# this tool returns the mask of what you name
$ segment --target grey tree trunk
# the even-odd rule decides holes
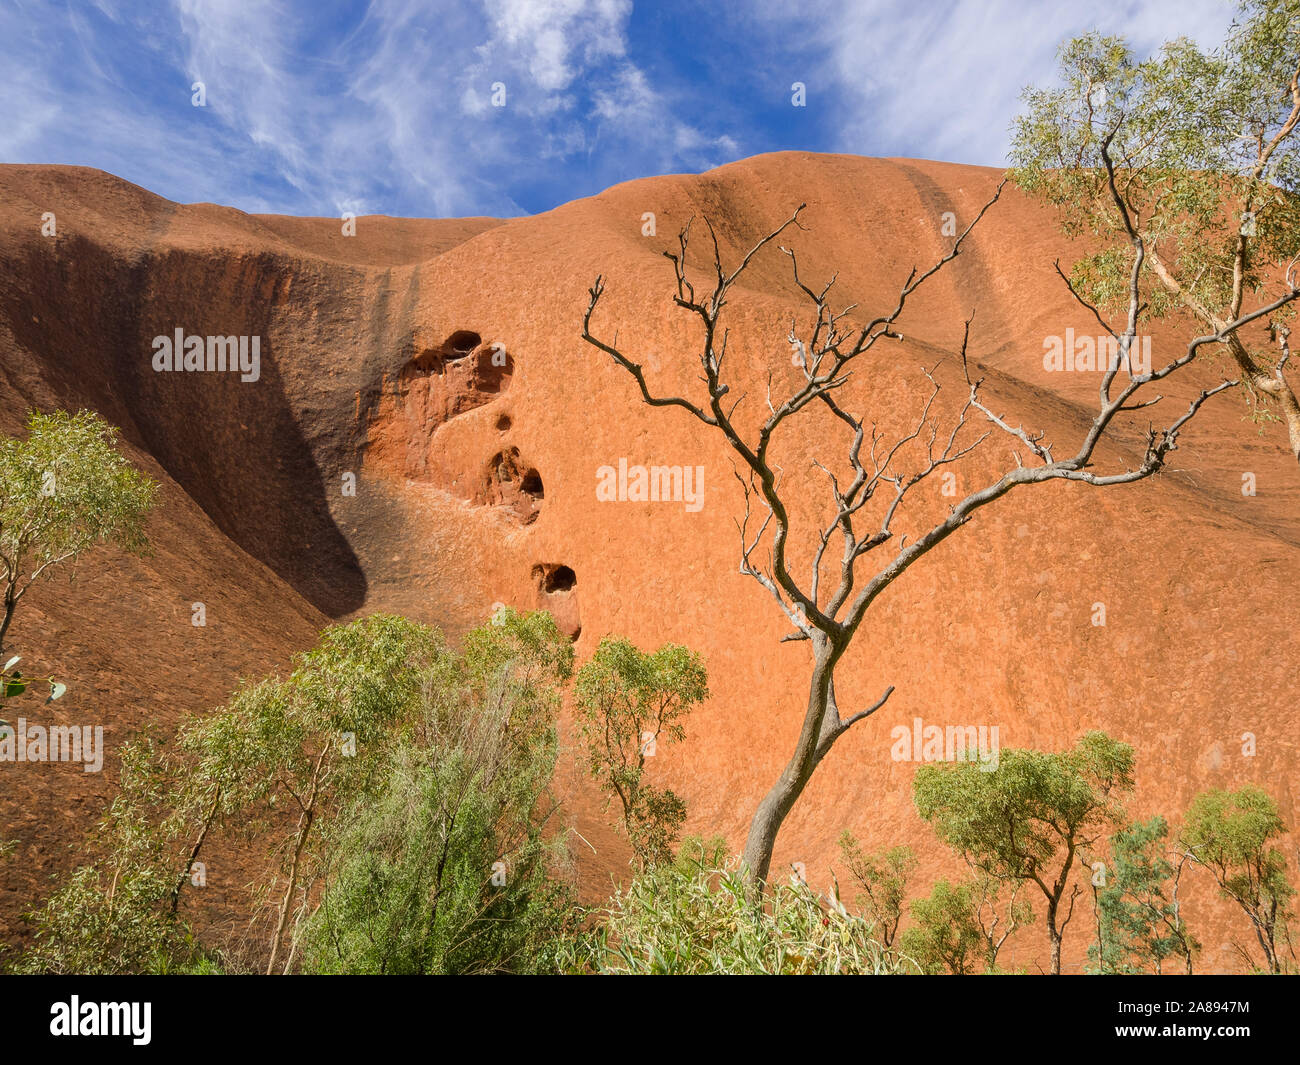
[[[776,837],[785,819],[802,793],[830,743],[822,745],[823,727],[831,707],[833,671],[838,655],[828,641],[818,640],[814,648],[814,665],[806,711],[796,750],[776,782],[762,800],[752,820],[742,855],[746,876],[751,885],[761,892],[768,878]]]
[[[1245,325],[1265,319],[1300,298],[1300,287],[1191,341],[1183,354],[1146,374],[1124,373],[1114,365],[1100,381],[1097,412],[1074,454],[1057,459],[1043,435],[1010,423],[980,400],[981,378],[973,378],[967,352],[971,319],[966,320],[959,357],[968,397],[941,434],[941,415],[932,409],[941,383],[927,370],[931,387],[911,430],[881,453],[876,446],[883,438],[875,424],[838,404],[855,362],[882,340],[903,341],[897,326],[913,292],[957,258],[967,237],[1001,196],[1002,183],[944,255],[924,273],[914,268],[902,285],[894,308],[864,323],[845,318],[856,304],[837,312],[829,301],[834,275],[818,293],[801,278],[794,249],[777,245],[790,260],[793,280],[815,308],[816,318],[805,344],[792,325],[788,340],[796,346],[803,379],[779,405],[768,392],[769,412],[753,438],[732,419],[745,394],[731,400],[732,384],[722,374],[728,331],[720,322],[730,290],[759,253],[797,223],[805,204],[754,244],[733,270],[725,268],[717,232],[707,218],[716,283],[705,293],[687,273],[690,222],[678,234],[678,250],[663,252],[672,263],[676,306],[695,318],[702,329],[699,357],[708,403],[652,390],[641,361],[592,333],[592,320],[606,287],[603,276],[596,276],[582,324],[582,339],[603,352],[630,375],[646,405],[680,409],[719,435],[739,460],[736,476],[744,493],[744,516],[739,520],[741,572],[752,577],[773,596],[797,632],[782,639],[810,640],[815,655],[805,716],[794,753],[755,812],[742,855],[749,884],[760,892],[769,875],[777,834],[817,766],[839,736],[884,704],[893,687],[872,707],[841,719],[835,700],[833,670],[878,595],[913,564],[971,520],[974,514],[1019,486],[1064,479],[1101,487],[1133,483],[1158,473],[1179,444],[1179,433],[1211,397],[1241,382],[1232,379],[1198,393],[1181,415],[1161,429],[1150,426],[1142,463],[1109,473],[1096,472],[1095,452],[1118,416],[1154,404],[1134,399],[1141,389],[1190,365],[1204,345],[1222,342]],[[836,515],[816,539],[809,583],[801,588],[790,572],[787,542],[793,524],[781,488],[780,466],[771,459],[772,439],[786,420],[810,409],[827,411],[851,433],[847,456],[853,475],[849,482],[829,477]],[[1009,435],[1016,465],[953,505],[945,518],[917,536],[896,540],[892,523],[910,490],[976,450],[993,431]],[[1114,205],[1132,247],[1127,324],[1115,336],[1126,352],[1136,339],[1145,303],[1140,282],[1149,251],[1119,186],[1108,137],[1100,148]],[[862,584],[857,564],[886,543],[896,543],[896,555]],[[842,543],[837,587],[826,595],[820,589],[823,567],[834,574],[828,549],[836,536]],[[886,494],[878,527],[872,513],[868,529],[856,524],[878,490]],[[967,419],[982,415],[993,427],[971,439]],[[753,560],[761,544],[766,544],[770,563]],[[890,465],[903,449],[910,468]],[[1034,458],[1023,462],[1022,448]],[[1053,943],[1059,969],[1059,943]]]

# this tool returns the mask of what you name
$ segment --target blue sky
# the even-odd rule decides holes
[[[1234,8],[1222,0],[809,0],[791,3],[621,0],[141,0],[3,0],[0,15],[0,160],[97,166],[179,202],[210,201],[257,212],[429,216],[532,214],[638,176],[702,170],[761,152],[792,149],[922,157],[1000,166],[1021,88],[1051,80],[1057,43],[1090,27],[1124,34],[1141,51],[1181,33],[1212,46],[1222,40]],[[806,84],[806,107],[792,106],[794,82]],[[206,106],[192,106],[194,82],[203,82]],[[504,106],[493,106],[493,85],[505,87]]]

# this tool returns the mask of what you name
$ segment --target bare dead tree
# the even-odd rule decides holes
[[[1111,194],[1133,248],[1127,318],[1120,333],[1111,328],[1094,307],[1073,293],[1117,342],[1118,353],[1101,380],[1098,410],[1074,450],[1059,459],[1044,435],[1013,424],[986,404],[967,357],[971,320],[967,319],[959,355],[968,392],[955,417],[946,418],[935,409],[941,383],[929,370],[930,390],[911,429],[889,441],[876,424],[846,409],[840,398],[856,363],[882,340],[902,340],[897,326],[914,293],[959,256],[969,235],[1000,198],[1002,183],[944,256],[924,272],[912,268],[893,307],[859,326],[850,316],[854,306],[833,310],[829,299],[835,276],[818,291],[804,283],[794,249],[777,246],[789,259],[794,282],[815,316],[804,339],[792,324],[788,340],[798,349],[803,381],[781,403],[773,403],[768,379],[767,414],[751,437],[734,420],[745,395],[732,399],[723,374],[729,334],[721,319],[733,287],[758,255],[798,221],[805,204],[750,249],[734,269],[726,271],[714,226],[704,219],[713,248],[711,290],[698,293],[686,270],[692,221],[679,233],[677,251],[666,251],[675,279],[674,304],[698,319],[703,331],[699,355],[706,400],[652,393],[640,362],[592,332],[592,320],[606,287],[603,276],[594,280],[581,335],[633,378],[646,405],[679,408],[720,435],[737,459],[745,509],[740,521],[740,570],[769,592],[796,630],[782,639],[809,641],[813,665],[801,727],[791,758],[754,813],[742,857],[752,885],[763,889],[780,826],[836,740],[887,702],[893,685],[865,709],[843,717],[835,697],[834,673],[873,604],[895,580],[973,518],[975,513],[1021,486],[1068,480],[1100,488],[1128,484],[1154,476],[1178,446],[1179,435],[1211,397],[1239,383],[1231,379],[1200,392],[1161,429],[1149,423],[1140,461],[1121,469],[1099,470],[1098,447],[1113,435],[1118,415],[1152,408],[1165,398],[1149,389],[1189,365],[1205,345],[1224,344],[1248,323],[1267,318],[1300,296],[1293,262],[1281,297],[1191,340],[1184,352],[1157,369],[1136,374],[1129,356],[1145,308],[1138,290],[1148,251],[1118,189],[1108,141],[1103,151]],[[848,483],[824,466],[833,512],[817,537],[806,584],[792,574],[789,544],[791,517],[781,488],[781,470],[771,457],[773,438],[787,421],[812,408],[826,410],[842,425],[847,441]],[[901,508],[920,484],[975,451],[991,437],[1008,437],[1014,466],[950,507],[948,515],[909,542],[904,535],[879,564],[880,550],[894,541]],[[826,554],[838,539],[838,567]],[[754,557],[766,542],[766,562]],[[828,572],[835,586],[823,586]]]

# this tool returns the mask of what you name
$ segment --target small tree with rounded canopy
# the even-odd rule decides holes
[[[975,964],[983,953],[985,941],[980,925],[976,918],[976,905],[970,884],[953,884],[945,879],[939,879],[928,897],[913,900],[911,907],[915,925],[905,930],[899,940],[902,954],[916,963],[925,975],[968,975],[975,972]]]
[[[1081,889],[1071,880],[1081,852],[1091,848],[1107,829],[1122,819],[1121,796],[1133,788],[1133,748],[1099,731],[1086,733],[1070,751],[1054,753],[1017,749],[1003,751],[998,768],[991,772],[975,761],[920,766],[914,779],[914,801],[920,815],[934,826],[941,840],[958,851],[976,869],[1003,882],[1026,881],[1035,884],[1046,899],[1051,973],[1060,974],[1062,937]]]
[[[0,442],[0,560],[4,615],[0,616],[0,653],[4,648],[16,608],[33,584],[61,564],[72,561],[97,544],[110,544],[137,554],[148,548],[143,522],[154,501],[158,486],[139,472],[116,449],[119,433],[98,415],[86,409],[73,414],[60,410],[48,415],[29,412],[27,439],[7,438]]]
[[[693,707],[708,697],[707,672],[699,656],[685,647],[668,644],[647,655],[623,638],[605,637],[591,660],[578,671],[575,696],[579,731],[586,748],[590,772],[602,788],[620,801],[623,828],[641,866],[672,860],[674,846],[686,817],[685,803],[670,789],[655,787],[645,779],[646,759],[661,741],[681,741],[685,734],[682,723]]]
[[[1224,897],[1234,901],[1249,918],[1271,974],[1285,970],[1278,941],[1289,939],[1290,903],[1296,891],[1288,881],[1286,859],[1281,850],[1270,843],[1287,832],[1272,798],[1256,786],[1246,785],[1235,791],[1213,790],[1197,794],[1188,810],[1180,838],[1194,862],[1210,872]]]

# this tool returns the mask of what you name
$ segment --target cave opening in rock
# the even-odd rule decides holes
[[[575,572],[570,566],[561,564],[537,564],[532,567],[532,575],[537,587],[537,607],[550,612],[559,629],[573,640],[578,640],[582,630]]]
[[[541,591],[547,594],[557,594],[571,591],[576,585],[576,575],[573,569],[566,565],[552,565],[535,568],[541,570],[541,579],[540,583]]]
[[[536,469],[530,469],[524,473],[520,483],[520,491],[536,500],[544,499],[544,492],[542,480],[539,473]]]
[[[482,343],[481,336],[476,332],[465,330],[458,330],[451,335],[443,345],[444,349],[456,357],[462,357],[471,353]]]

